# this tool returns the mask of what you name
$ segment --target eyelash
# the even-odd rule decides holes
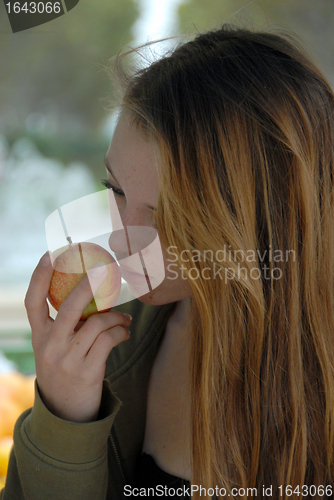
[[[101,182],[103,186],[104,186],[108,189],[112,190],[116,196],[124,197],[125,196],[123,192],[111,184],[109,180],[107,179],[103,179]],[[155,217],[152,221],[152,225],[155,229],[157,227],[156,224]]]
[[[123,197],[124,195],[123,191],[119,190],[119,189],[112,185],[108,179],[106,179],[101,181],[104,186],[108,189],[112,190],[117,196],[119,196]]]

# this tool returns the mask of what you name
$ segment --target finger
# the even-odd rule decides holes
[[[130,338],[130,331],[123,326],[118,325],[107,330],[102,331],[97,337],[95,341],[88,352],[86,357],[86,361],[87,369],[91,371],[92,373],[100,371],[102,366],[105,371],[105,365],[109,355],[112,349],[122,342]]]
[[[130,326],[131,322],[129,315],[125,315],[118,311],[111,311],[104,313],[98,313],[90,316],[84,324],[72,338],[71,343],[71,347],[73,359],[79,360],[85,357],[101,332],[108,330],[117,326],[127,327]]]
[[[74,331],[75,332],[76,332],[85,324],[86,320],[79,320],[78,324],[75,326]]]
[[[55,337],[60,336],[64,340],[64,332],[66,332],[68,336],[72,334],[80,320],[82,314],[87,305],[91,302],[94,297],[94,295],[100,287],[107,276],[107,269],[105,265],[100,265],[102,266],[95,267],[88,271],[88,274],[84,276],[74,289],[63,302],[60,307],[55,321],[56,325]],[[60,335],[56,335],[58,331]]]
[[[53,271],[50,256],[48,251],[42,257],[33,273],[25,298],[25,305],[30,325],[33,331],[44,331],[46,323],[49,319],[49,308],[46,300]]]

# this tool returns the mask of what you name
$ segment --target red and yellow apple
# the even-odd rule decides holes
[[[110,310],[116,303],[120,292],[121,284],[121,273],[118,264],[109,252],[99,245],[89,242],[83,242],[81,243],[72,243],[53,252],[53,264],[54,270],[51,280],[48,298],[52,306],[58,311],[62,303],[91,268],[100,262],[104,262],[107,266],[108,273],[100,288],[96,291],[92,300],[83,311],[80,319],[85,320],[93,314]]]

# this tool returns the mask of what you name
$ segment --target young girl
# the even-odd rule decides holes
[[[104,184],[114,191],[124,226],[156,226],[164,253],[165,279],[156,289],[112,311],[91,316],[85,323],[79,322],[80,314],[93,295],[85,278],[62,304],[55,321],[50,320],[46,299],[53,269],[46,253],[33,274],[26,300],[36,360],[36,395],[34,407],[22,414],[17,423],[6,485],[0,500],[102,500],[138,496],[181,498],[189,493],[194,498],[332,498],[334,434],[334,233],[333,229],[334,95],[324,76],[287,37],[224,26],[178,46],[170,54],[127,77],[121,64],[126,54],[116,58],[116,70],[124,88],[119,121],[106,157],[108,179]],[[125,250],[112,233],[109,246],[121,257]],[[102,283],[105,273],[102,267],[95,277],[97,286]]]

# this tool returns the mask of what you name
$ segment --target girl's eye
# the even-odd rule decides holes
[[[112,185],[108,179],[103,179],[101,182],[103,186],[104,186],[108,189],[112,190],[113,193],[118,196],[123,197],[125,196],[124,192],[121,190]],[[156,223],[155,215],[152,219],[151,223],[153,228],[157,228]]]
[[[123,192],[119,189],[112,185],[108,179],[106,179],[101,181],[102,185],[104,185],[107,189],[111,189],[117,196],[125,196]]]

